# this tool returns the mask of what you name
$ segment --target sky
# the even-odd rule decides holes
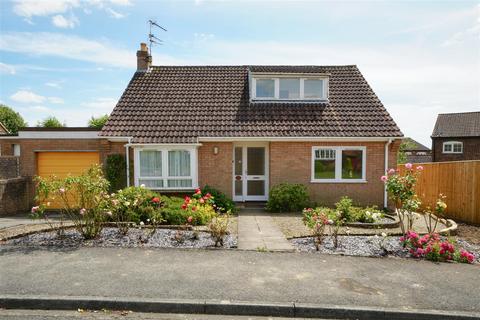
[[[138,44],[147,40],[149,19],[155,20],[169,31],[153,30],[164,45],[153,47],[153,65],[226,65],[269,64],[347,65],[356,64],[405,135],[431,146],[430,136],[438,113],[480,111],[480,1],[219,1],[196,0],[158,1],[132,0],[20,0],[12,1],[0,0],[0,102],[19,112],[32,127],[51,114],[70,126],[85,126],[90,117],[110,113],[135,71]]]

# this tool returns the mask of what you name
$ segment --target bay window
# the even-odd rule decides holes
[[[135,185],[145,185],[145,187],[152,189],[191,189],[197,187],[196,158],[196,148],[191,146],[183,147],[149,147],[142,148],[135,148]]]
[[[312,147],[312,182],[366,182],[366,147]]]

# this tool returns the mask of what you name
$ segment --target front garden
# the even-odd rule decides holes
[[[310,205],[306,188],[302,185],[282,184],[272,192],[267,208],[272,212],[274,221],[298,251],[377,257],[384,256],[409,257],[434,261],[451,261],[467,263],[480,262],[480,245],[453,237],[457,226],[454,221],[442,218],[447,206],[445,197],[440,194],[434,208],[421,209],[421,204],[415,192],[416,182],[424,167],[419,166],[415,168],[410,164],[406,164],[405,175],[394,169],[389,170],[387,175],[381,177],[395,206],[395,211],[381,210],[375,207],[365,207],[355,206],[353,200],[347,197],[342,197],[333,208]],[[296,213],[304,207],[301,216]]]
[[[103,174],[101,167],[95,165],[82,175],[61,179],[54,177],[44,178],[36,177],[37,189],[36,201],[38,205],[32,208],[31,216],[35,219],[44,219],[50,230],[35,233],[9,240],[11,244],[69,247],[76,246],[162,247],[201,248],[215,247],[234,248],[237,242],[235,229],[234,203],[218,191],[207,186],[203,190],[198,189],[191,195],[184,198],[160,195],[142,186],[125,188],[109,193],[110,184]],[[60,214],[52,220],[50,208],[54,205],[61,206]]]

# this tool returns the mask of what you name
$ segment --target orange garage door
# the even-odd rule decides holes
[[[99,152],[39,152],[37,155],[37,174],[42,177],[48,177],[54,175],[60,178],[66,177],[69,175],[75,176],[83,173],[94,164],[100,164]],[[59,201],[51,201],[51,207],[52,209],[61,207]]]

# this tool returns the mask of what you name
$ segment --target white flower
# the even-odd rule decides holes
[[[125,206],[129,206],[130,204],[131,203],[127,201],[125,202],[124,203]]]
[[[381,233],[382,237],[385,237],[383,238],[387,237],[387,234],[385,232],[383,232]]]
[[[141,184],[140,186],[141,188],[145,188],[145,184]]]
[[[150,219],[145,220],[148,222],[150,222]]]

